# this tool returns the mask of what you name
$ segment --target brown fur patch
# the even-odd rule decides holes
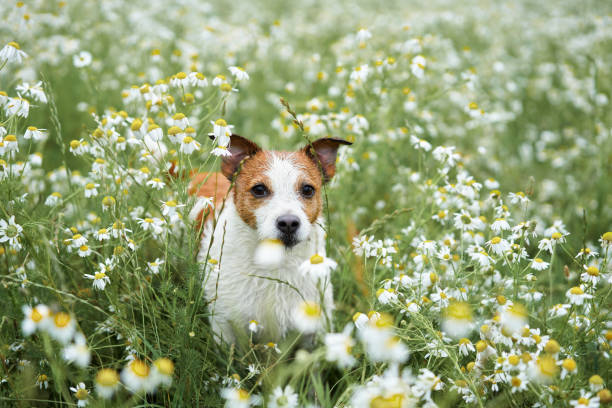
[[[230,182],[224,175],[218,172],[212,173],[207,173],[198,173],[192,176],[188,191],[190,195],[202,196],[212,198],[214,203],[215,208],[218,212],[221,208],[224,200],[228,195],[230,187]],[[213,213],[209,211],[205,219],[203,219],[205,211],[204,209],[197,215],[198,227],[210,218]]]
[[[322,210],[322,175],[314,161],[302,150],[297,152],[292,156],[298,166],[304,169],[302,176],[298,178],[296,189],[299,193],[303,184],[311,184],[315,189],[315,193],[313,197],[309,198],[305,198],[300,193],[300,198],[305,212],[311,224],[315,222],[319,216]]]
[[[253,228],[256,228],[256,221],[255,210],[260,206],[265,203],[266,198],[255,198],[251,192],[251,188],[257,184],[262,183],[271,190],[271,185],[265,173],[269,166],[268,162],[272,157],[270,152],[264,151],[258,151],[256,154],[250,157],[243,162],[242,167],[236,178],[234,190],[234,201],[237,211],[244,222]]]

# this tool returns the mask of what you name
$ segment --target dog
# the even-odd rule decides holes
[[[323,208],[323,185],[331,180],[336,170],[335,165],[339,146],[352,144],[342,139],[325,138],[314,141],[300,150],[292,152],[262,150],[256,143],[232,133],[228,148],[229,154],[222,157],[221,173],[199,173],[190,180],[190,193],[202,198],[199,203],[209,203],[212,197],[214,210],[204,210],[205,204],[193,207],[202,221],[202,235],[198,259],[205,267],[203,287],[209,306],[211,327],[217,341],[234,343],[238,335],[246,333],[249,326],[261,338],[280,341],[293,327],[292,320],[295,309],[305,300],[319,303],[327,318],[334,308],[331,283],[327,282],[322,288],[311,278],[297,271],[301,264],[315,254],[325,256],[325,238]],[[281,262],[267,262],[258,251],[263,242],[280,247]]]

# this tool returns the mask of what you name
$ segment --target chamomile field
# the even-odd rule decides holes
[[[611,405],[612,285],[612,2],[600,0],[510,1],[278,1],[41,0],[23,1],[3,0],[0,12],[0,404],[4,407],[398,407],[605,407]],[[354,142],[340,149],[334,179],[324,187],[327,254],[314,254],[301,265],[299,273],[333,282],[335,309],[328,320],[320,304],[309,302],[294,311],[294,330],[282,339],[266,338],[260,321],[241,321],[246,334],[234,345],[214,340],[201,282],[220,264],[218,258],[196,259],[202,231],[190,215],[197,200],[188,193],[189,173],[217,171],[233,131],[268,149],[295,150],[325,136]],[[271,267],[267,278],[291,286],[291,276],[281,276]]]

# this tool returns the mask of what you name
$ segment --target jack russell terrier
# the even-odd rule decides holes
[[[203,231],[198,261],[206,265],[203,284],[206,298],[209,303],[211,327],[218,341],[235,342],[238,334],[245,333],[250,324],[256,324],[261,330],[261,336],[273,340],[282,338],[293,326],[293,312],[304,301],[318,302],[328,319],[333,308],[332,287],[328,280],[322,289],[315,279],[300,272],[298,267],[315,254],[325,256],[325,241],[322,186],[334,176],[338,147],[352,144],[342,139],[326,138],[316,140],[299,151],[291,152],[262,150],[258,145],[234,133],[230,138],[229,155],[222,157],[221,173],[202,173],[194,175],[190,183],[190,193],[202,197],[212,198],[214,202],[214,213],[209,209],[204,221]],[[265,251],[259,250],[269,242],[280,251],[279,262],[269,258]],[[193,209],[203,218],[206,199],[201,199]]]

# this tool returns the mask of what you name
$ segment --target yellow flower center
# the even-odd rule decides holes
[[[550,356],[543,356],[538,359],[538,367],[541,374],[548,377],[552,377],[557,374],[558,368],[556,362],[554,358]]]
[[[324,262],[324,258],[321,256],[317,254],[316,254],[310,257],[310,263],[313,264],[320,264]]]
[[[561,238],[562,238],[562,234],[558,232],[556,232],[551,235],[551,238],[557,240]]]
[[[193,142],[195,140],[192,137],[188,136],[187,136],[183,139],[183,143],[185,144],[189,144]]]
[[[544,349],[547,353],[554,354],[559,352],[560,351],[560,347],[559,343],[556,340],[552,339],[546,343]]]
[[[511,383],[513,387],[518,387],[520,386],[522,382],[520,378],[516,377],[514,377],[511,379]]]
[[[446,314],[448,318],[459,320],[472,320],[472,314],[470,306],[465,302],[454,302],[450,304],[446,310]]]
[[[172,200],[170,200],[165,203],[165,205],[168,207],[176,207],[177,205],[176,201]]]
[[[119,381],[119,377],[116,371],[112,369],[106,368],[99,370],[96,376],[96,382],[100,385],[106,387],[111,387],[116,385]]]
[[[88,398],[89,393],[87,389],[83,388],[79,388],[75,395],[78,400],[84,400]]]
[[[148,377],[150,370],[149,366],[143,361],[138,359],[136,359],[131,362],[130,367],[131,371],[137,376],[143,378],[144,378]]]
[[[599,276],[599,270],[597,267],[593,266],[589,266],[587,269],[587,271],[588,275],[593,276]]]
[[[311,318],[319,318],[321,315],[321,309],[319,305],[317,303],[313,302],[305,302],[302,307],[302,309],[305,315]]]
[[[403,405],[404,395],[400,394],[395,394],[388,397],[377,396],[377,397],[371,400],[370,404],[370,408],[401,408]]]
[[[589,404],[589,399],[584,397],[580,397],[582,398],[579,398],[577,402],[578,402],[579,405],[583,405],[588,406]]]
[[[104,279],[106,276],[106,274],[102,272],[96,272],[94,276],[95,280],[97,280]]]
[[[238,389],[237,391],[238,395],[238,399],[241,401],[248,401],[249,399],[249,393],[245,390],[242,389]]]
[[[174,365],[173,363],[170,359],[163,357],[156,360],[155,360],[154,364],[158,371],[162,374],[167,376],[171,376],[173,374],[174,370]]]
[[[577,286],[576,287],[572,287],[570,290],[570,293],[574,295],[580,295],[584,294],[584,292],[582,288]]]
[[[577,365],[575,361],[572,359],[570,358],[563,360],[562,367],[565,369],[570,372],[575,370]]]
[[[266,239],[262,241],[262,243],[276,245],[282,245],[282,241],[278,239]]]
[[[31,320],[37,323],[41,321],[43,317],[36,307],[32,309],[30,316]]]
[[[19,44],[16,42],[12,41],[7,44],[7,45],[12,46],[12,47],[18,49],[19,51],[20,47]]]
[[[602,238],[602,241],[606,241],[607,243],[611,243],[612,241],[612,231],[607,231],[609,232],[604,233],[601,238]]]
[[[54,323],[56,327],[63,328],[67,326],[70,323],[71,319],[70,315],[64,312],[59,312],[55,314],[54,319]]]
[[[182,128],[181,130],[178,126],[171,126],[168,130],[168,134],[170,135],[174,135],[178,134],[182,132]]]
[[[491,239],[491,243],[495,245],[500,243],[501,242],[501,238],[496,236]]]
[[[520,360],[520,358],[516,355],[511,355],[508,357],[508,361],[511,365],[515,366],[519,364]]]
[[[16,142],[17,140],[16,136],[11,134],[7,135],[6,135],[4,139],[5,142]]]
[[[105,196],[102,201],[102,204],[107,207],[114,205],[116,201],[114,197],[110,196]]]
[[[528,313],[526,309],[523,305],[516,303],[514,304],[508,308],[508,312],[513,315],[519,317],[526,317]]]

